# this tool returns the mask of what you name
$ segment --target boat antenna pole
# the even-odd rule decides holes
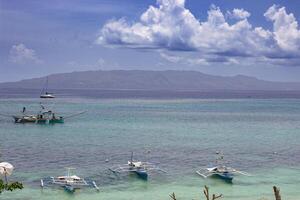
[[[41,96],[43,94],[46,89],[47,92],[47,88],[46,88],[48,84],[48,77],[47,75],[46,81],[43,86],[41,93]]]
[[[70,177],[71,175],[71,170],[72,168],[71,167],[67,167],[67,177]]]
[[[47,75],[46,82],[46,95],[48,92],[48,77]]]
[[[219,165],[220,165],[220,164],[224,157],[222,152],[220,151],[216,151],[216,155],[218,156],[216,159],[216,164]]]
[[[133,150],[131,153],[131,165],[133,162]]]

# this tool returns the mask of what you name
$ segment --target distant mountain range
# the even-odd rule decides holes
[[[162,71],[122,70],[104,71],[89,71],[66,73],[48,75],[50,89],[99,89],[122,90],[169,90],[192,91],[230,90],[247,90],[284,91],[291,91],[293,90],[300,91],[300,83],[285,82],[275,82],[260,80],[256,78],[240,75],[230,77],[210,75],[195,71],[172,71],[174,70]],[[14,82],[0,83],[0,88],[20,88],[41,89],[44,85],[47,77],[41,77]]]

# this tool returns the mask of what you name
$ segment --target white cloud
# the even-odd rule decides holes
[[[232,12],[228,11],[227,10],[227,15],[228,13],[229,17],[237,19],[245,19],[249,17],[250,17],[251,14],[247,11],[243,9],[239,9],[235,8]]]
[[[27,48],[24,44],[20,43],[20,44],[15,45],[14,44],[10,50],[9,59],[11,62],[19,64],[31,63],[35,63],[38,64],[42,63],[42,59],[41,61],[37,56],[35,52],[35,50]]]
[[[287,14],[285,7],[283,7],[279,8],[278,6],[274,5],[267,10],[267,12],[263,15],[269,20],[273,21],[273,32],[274,38],[280,48],[283,50],[296,53],[299,54],[300,48],[300,31],[298,28],[298,23],[295,18],[293,14]]]
[[[239,57],[264,57],[272,59],[282,58],[288,58],[292,52],[295,57],[300,57],[300,31],[296,20],[293,14],[287,14],[284,7],[280,8],[274,5],[267,10],[265,17],[273,22],[274,31],[270,31],[260,27],[253,27],[246,18],[251,17],[249,12],[243,9],[234,9],[228,14],[236,20],[233,24],[229,24],[219,7],[212,5],[208,12],[207,20],[202,22],[197,19],[185,6],[185,0],[157,0],[157,6],[151,6],[141,15],[140,20],[134,23],[130,23],[124,18],[107,22],[101,29],[101,33],[97,39],[98,44],[108,45],[123,46],[130,48],[145,48],[164,49],[168,51],[194,51],[199,52],[203,55],[214,55],[213,58],[220,57],[230,58]],[[165,55],[161,56],[170,61],[181,60]]]
[[[199,53],[195,52],[194,53],[190,52],[189,54],[184,54],[181,52],[173,52],[172,54],[164,52],[160,52],[160,56],[167,61],[172,63],[176,63],[192,65],[208,65],[211,63],[220,63],[229,65],[230,64],[239,64],[239,61],[235,58],[230,58],[222,56],[212,55],[199,55]]]

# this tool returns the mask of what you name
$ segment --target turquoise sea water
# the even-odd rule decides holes
[[[109,200],[119,199],[130,200],[157,200],[170,199],[168,195],[175,191],[179,199],[204,199],[202,190],[204,185],[208,185],[212,192],[224,194],[224,200],[244,200],[273,199],[272,185],[280,187],[283,199],[288,200],[300,200],[300,99],[135,99],[58,98],[50,102],[45,103],[48,107],[63,115],[68,115],[85,110],[85,114],[66,120],[64,124],[47,125],[27,124],[15,124],[11,118],[0,117],[0,142],[1,160],[11,162],[15,167],[14,174],[9,179],[21,181],[25,184],[24,190],[13,192],[6,192],[0,195],[0,200],[46,200],[59,199],[94,200],[98,199]],[[40,189],[39,184],[40,177],[56,176],[65,174],[65,167],[75,167],[77,175],[94,179],[102,189],[99,193],[91,189],[79,191],[71,195],[59,189]],[[203,179],[194,173],[200,167],[204,167],[215,162],[215,151],[222,151],[228,164],[235,168],[252,173],[252,177],[240,176],[235,177],[232,185],[217,179]],[[110,173],[107,169],[112,165],[126,163],[132,150],[135,154],[135,158],[156,163],[168,173],[151,173],[148,182],[140,180],[134,176],[123,175],[118,177]],[[11,99],[0,99],[0,111],[7,114],[19,112],[26,105],[28,112],[39,109],[39,99],[9,98]]]

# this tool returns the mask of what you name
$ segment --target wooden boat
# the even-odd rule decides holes
[[[46,187],[47,186],[58,186],[63,188],[68,192],[74,193],[77,189],[80,189],[86,187],[90,187],[94,188],[98,191],[99,191],[99,187],[96,185],[95,181],[89,180],[87,180],[83,178],[81,178],[76,175],[72,175],[71,172],[74,168],[67,168],[67,175],[65,176],[51,177],[45,178],[40,180],[40,184],[42,188]]]
[[[221,155],[216,161],[217,165],[213,167],[207,168],[201,168],[200,170],[196,171],[196,173],[204,178],[211,177],[217,177],[227,182],[232,182],[233,178],[234,178],[235,174],[240,174],[249,176],[251,175],[245,172],[241,171],[240,171],[230,167],[228,167],[222,164],[219,164],[219,162],[223,160],[223,155]],[[218,152],[217,154],[219,154]]]
[[[64,123],[64,118],[62,116],[58,116],[58,118],[53,111],[49,110],[48,111],[40,112],[37,116],[37,123],[43,124],[46,123],[50,124],[59,123]]]
[[[17,123],[35,123],[37,121],[37,117],[33,115],[24,115],[22,116],[12,116],[14,119],[16,124]]]
[[[43,112],[38,113],[40,114],[34,115],[25,115],[25,114],[21,116],[13,116],[15,123],[31,123],[46,124],[63,123],[64,123],[64,117],[60,116],[57,117],[54,112],[50,111],[47,111]]]
[[[209,177],[210,176],[215,176],[220,178],[226,181],[231,182],[233,182],[232,181],[234,177],[234,172],[236,172],[236,170],[229,168],[225,166],[216,166],[216,167],[201,169],[195,172],[199,175],[205,178]]]
[[[135,162],[131,160],[132,161],[128,161],[129,170],[135,173],[141,178],[147,180],[148,177],[147,166],[146,164],[140,161]]]
[[[127,172],[136,174],[138,177],[144,180],[147,180],[148,178],[149,171],[155,171],[166,172],[152,163],[139,161],[134,161],[133,158],[133,154],[132,152],[130,161],[126,164],[115,166],[108,169],[114,173],[118,173]]]
[[[0,116],[8,117],[12,117],[13,118],[15,123],[30,123],[43,124],[47,124],[64,123],[65,119],[71,118],[82,114],[86,112],[86,111],[79,112],[71,115],[65,116],[59,116],[54,112],[50,110],[46,110],[44,106],[41,103],[41,110],[36,114],[28,114],[25,107],[22,108],[24,109],[20,112],[22,113],[17,115],[4,114],[0,113]]]

